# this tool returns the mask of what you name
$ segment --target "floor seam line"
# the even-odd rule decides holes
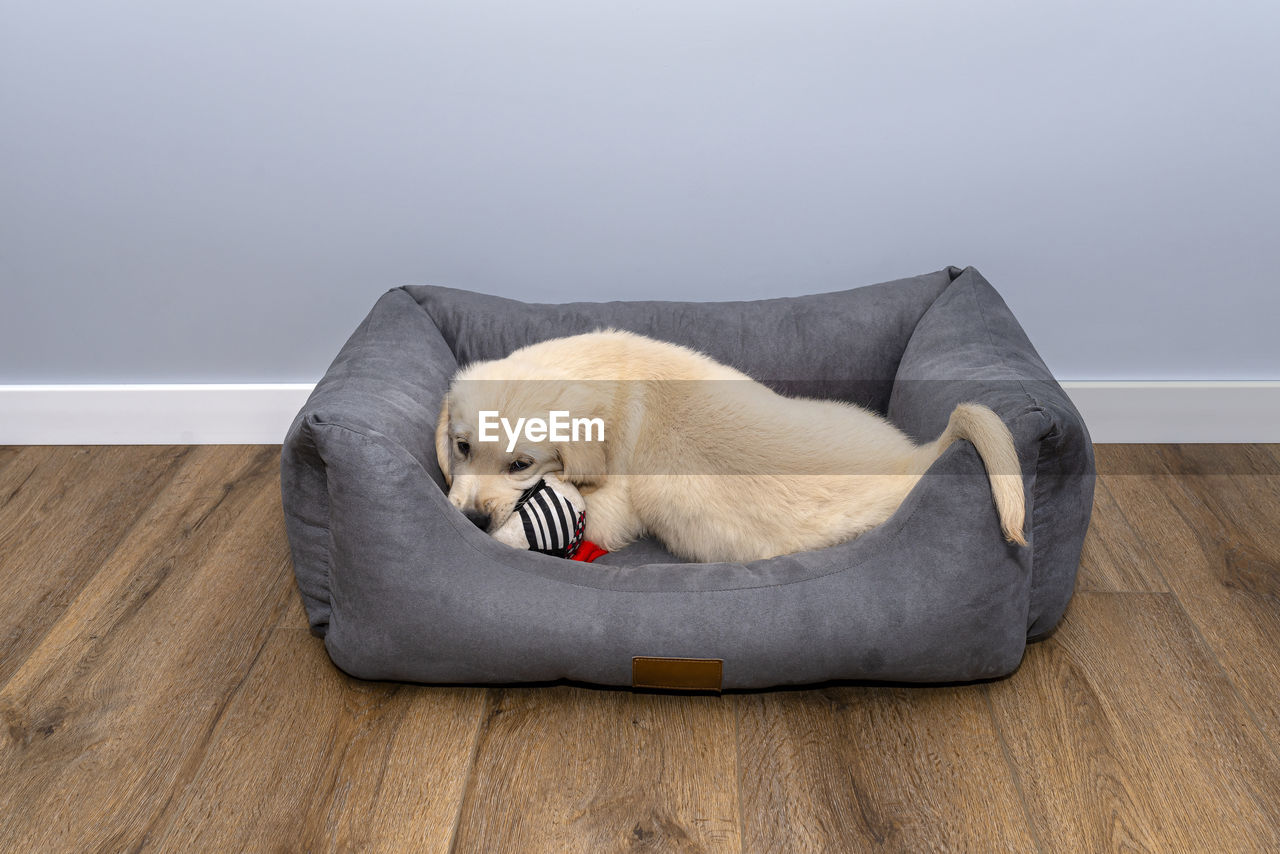
[[[1039,833],[1034,822],[1024,789],[1001,725],[994,709],[994,701],[991,695],[990,686],[983,686],[983,693],[995,734],[1017,795],[1033,841],[1039,854],[1044,854],[1045,849]]]
[[[459,796],[458,804],[451,831],[448,850],[449,854],[454,854],[458,849],[458,842],[460,826],[468,795],[472,789],[481,738],[494,689],[486,687],[477,714],[477,719],[467,766],[466,778]]]

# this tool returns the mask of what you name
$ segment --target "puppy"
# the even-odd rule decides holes
[[[450,487],[449,500],[482,529],[495,532],[505,523],[523,490],[552,473],[579,488],[586,503],[586,537],[611,552],[646,534],[658,537],[672,553],[691,561],[747,561],[829,546],[856,537],[888,519],[940,453],[958,438],[973,441],[986,467],[1003,533],[1009,541],[1024,546],[1024,494],[1013,438],[1004,424],[988,407],[969,403],[957,406],[939,439],[919,446],[883,418],[859,406],[833,401],[785,397],[692,349],[622,331],[606,330],[532,344],[500,360],[472,364],[458,373],[442,406],[436,433],[436,455]],[[510,430],[511,424],[537,428],[558,417],[563,430]],[[502,431],[494,425],[498,417],[508,419]],[[574,436],[567,423],[585,427]]]

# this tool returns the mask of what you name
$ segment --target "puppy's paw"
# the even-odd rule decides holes
[[[490,535],[496,540],[515,549],[527,550],[530,546],[525,534],[522,522],[518,514],[513,514],[506,524]]]
[[[624,531],[620,531],[615,528],[611,529],[607,526],[593,525],[591,521],[591,516],[589,512],[584,533],[584,538],[594,543],[607,551],[617,551],[628,545],[636,539],[636,535]]]

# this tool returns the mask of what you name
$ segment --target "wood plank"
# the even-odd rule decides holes
[[[1129,444],[1106,443],[1094,445],[1095,466],[1098,475],[1133,473],[1124,471],[1124,458],[1129,449],[1137,446]]]
[[[0,473],[0,530],[16,525],[23,514],[30,512],[31,507],[37,505],[48,490],[57,488],[58,482],[55,476],[58,471],[76,457],[83,459],[89,455],[90,448],[37,446],[23,449]]]
[[[303,605],[301,595],[294,583],[292,595],[286,597],[285,606],[280,615],[276,628],[289,629],[303,629],[309,631],[310,627],[309,619]],[[292,573],[292,563],[290,569]]]
[[[454,847],[459,851],[596,852],[635,848],[662,850],[740,851],[733,710],[727,697],[644,694],[559,686],[546,688],[494,689],[481,731],[473,774],[463,803]]]
[[[278,488],[278,449],[273,447],[195,448],[120,545],[0,692],[0,826],[0,850],[125,850],[149,826],[177,785],[188,780],[198,766],[214,726],[265,641],[269,627],[278,617],[289,583]]]
[[[1274,745],[1280,746],[1280,617],[1280,475],[1166,474],[1143,478],[1127,477],[1115,488],[1117,499],[1132,525],[1142,533],[1145,547],[1163,572],[1180,603],[1200,631]],[[1219,448],[1220,462],[1205,456],[1211,449],[1181,452],[1169,447],[1149,446],[1131,449],[1130,468],[1171,471],[1243,471],[1258,449],[1243,447],[1234,452]]]
[[[203,762],[190,784],[175,797],[170,815],[162,816],[144,849],[196,851],[252,851],[273,849],[284,841],[293,850],[443,852],[448,849],[472,756],[485,695],[482,688],[438,688],[358,681],[342,674],[328,659],[322,641],[303,629],[276,630],[220,721]]]
[[[1220,443],[1170,444],[1131,443],[1095,445],[1095,456],[1098,473],[1104,475],[1193,475],[1280,475],[1280,443],[1224,444]]]
[[[188,449],[179,447],[94,447],[49,449],[48,453],[37,452],[14,461],[8,488],[0,487],[6,501],[0,509],[0,686],[13,673],[111,553],[128,536],[132,526],[171,477]]]
[[[23,452],[23,446],[0,446],[0,473]]]
[[[1280,444],[1164,444],[1139,446],[1130,450],[1128,455],[1131,459],[1137,451],[1159,458],[1164,467],[1160,472],[1180,476],[1280,476]]]
[[[846,687],[755,694],[737,697],[744,850],[756,852],[817,852],[866,850],[919,851],[1034,851],[1038,847],[1002,751],[986,698],[986,685],[952,687]]]
[[[1127,592],[1168,592],[1168,586],[1157,565],[1143,547],[1141,537],[1133,530],[1116,501],[1110,487],[1111,480],[1127,475],[1103,475],[1096,479],[1093,514],[1083,548],[1076,587],[1076,591]]]
[[[1275,851],[1280,844],[1280,762],[1172,594],[1078,594],[1069,617],[1054,636],[1029,648],[1021,669],[1011,678],[989,686],[993,708],[1040,839],[1057,851]]]

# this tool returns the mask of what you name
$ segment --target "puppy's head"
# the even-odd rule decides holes
[[[521,494],[541,478],[552,474],[578,486],[598,486],[605,478],[608,445],[599,391],[590,383],[579,383],[506,360],[474,364],[458,374],[443,401],[436,432],[436,451],[439,465],[450,488],[448,500],[480,528],[490,533],[499,529],[510,517]],[[573,420],[600,422],[600,428],[580,423],[575,437]],[[554,425],[568,425],[557,431]]]

